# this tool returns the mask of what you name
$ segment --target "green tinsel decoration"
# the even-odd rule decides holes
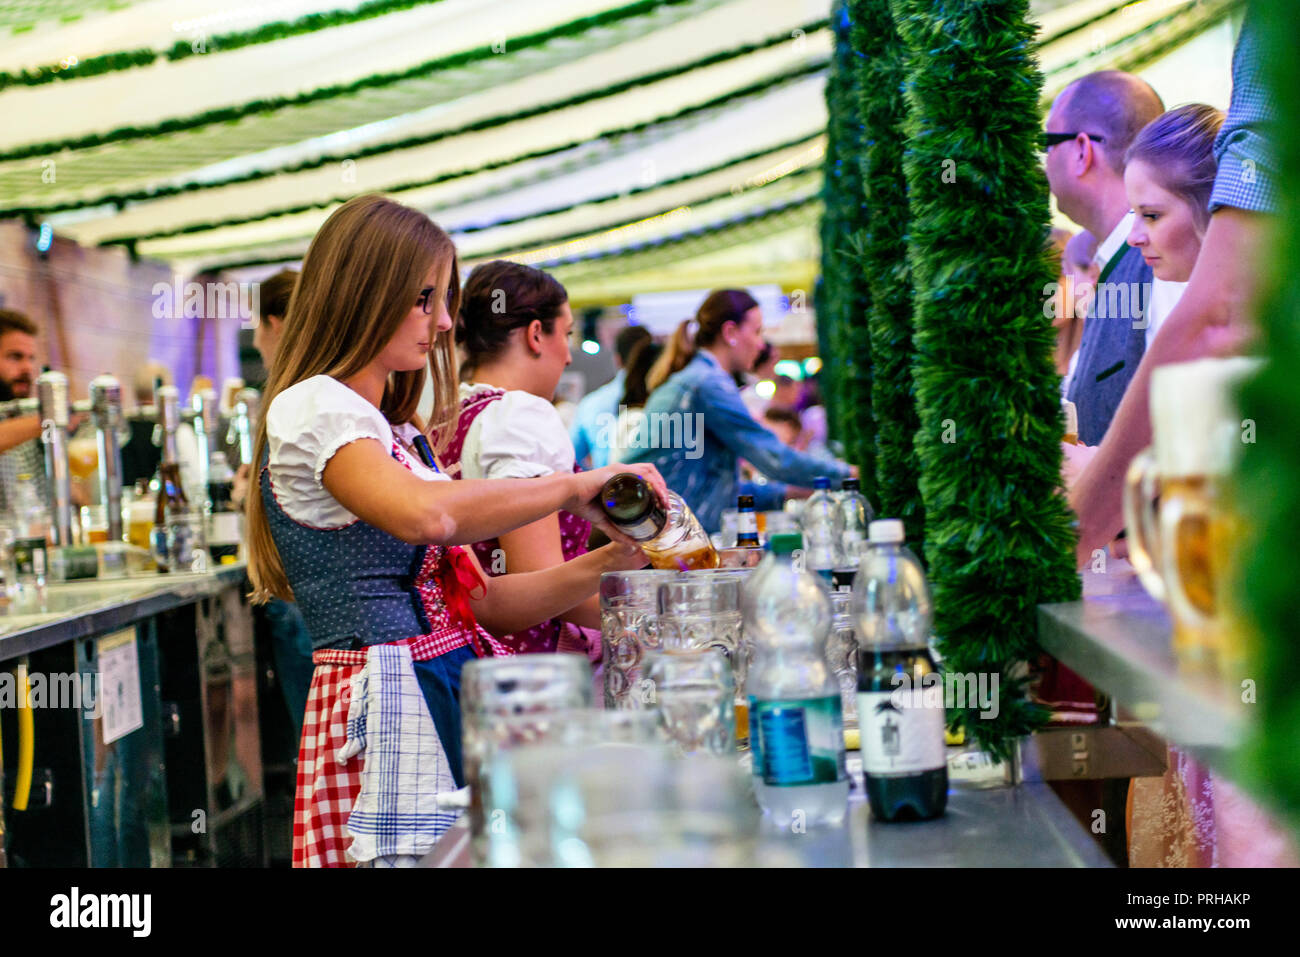
[[[135,50],[121,51],[86,58],[73,65],[54,64],[15,71],[0,71],[0,91],[12,86],[36,86],[60,80],[89,77],[149,65],[156,61],[160,54],[152,49],[143,48]]]
[[[905,50],[892,21],[888,0],[850,0],[853,40],[859,59],[858,92],[863,134],[860,168],[871,216],[861,237],[861,268],[870,290],[871,306],[867,322],[873,359],[873,406],[876,423],[876,484],[882,516],[902,519],[908,539],[921,555],[924,538],[924,509],[918,485],[920,470],[913,442],[919,423],[913,379],[913,331],[912,278],[907,256],[908,196],[902,165],[906,107],[903,96]]]
[[[824,393],[835,419],[830,423],[843,442],[846,460],[859,466],[862,492],[874,503],[878,498],[875,482],[875,447],[872,384],[872,353],[867,328],[869,290],[858,259],[857,244],[866,224],[867,209],[857,157],[862,147],[862,129],[857,107],[858,56],[852,45],[849,3],[839,0],[831,14],[836,43],[826,86],[828,124],[823,193],[824,214],[820,227],[822,281],[817,303],[819,334],[825,359],[823,378],[830,374]]]
[[[1240,509],[1255,531],[1239,549],[1241,596],[1235,601],[1255,638],[1252,657],[1257,695],[1256,732],[1246,752],[1248,785],[1287,817],[1300,834],[1300,658],[1296,645],[1297,624],[1300,620],[1300,593],[1295,576],[1296,533],[1300,526],[1300,443],[1295,440],[1295,425],[1300,412],[1300,223],[1300,49],[1292,0],[1262,0],[1254,9],[1278,122],[1264,134],[1276,140],[1281,211],[1268,245],[1267,274],[1255,314],[1267,367],[1242,392],[1242,417],[1255,422],[1257,442],[1244,445],[1240,476]]]
[[[1027,20],[1029,0],[891,0],[895,23],[908,50],[904,163],[910,199],[909,255],[915,292],[914,375],[921,427],[915,436],[927,522],[925,550],[936,606],[935,630],[945,669],[958,673],[1000,672],[998,716],[981,720],[973,707],[957,717],[984,749],[1004,758],[1017,738],[1033,730],[1045,716],[1026,699],[1019,664],[1035,655],[1038,603],[1077,600],[1081,585],[1073,563],[1075,536],[1061,484],[1063,420],[1052,356],[1054,334],[1043,308],[1043,288],[1056,277],[1045,250],[1049,218],[1047,183],[1038,159],[1041,124],[1038,102],[1042,79],[1033,56],[1035,27]]]
[[[211,52],[228,51],[327,29],[351,24],[432,3],[437,3],[441,0],[369,0],[353,9],[343,9],[307,14],[290,21],[278,21],[248,30],[218,34],[196,50],[196,44],[189,40],[178,40],[166,53],[167,60],[175,61],[202,54],[205,48]]]
[[[820,385],[823,406],[826,412],[828,438],[843,443],[843,430],[840,394],[841,385],[839,373],[841,362],[831,361],[822,366],[818,378]],[[833,328],[826,317],[831,309],[826,300],[826,285],[824,271],[815,279],[812,299],[816,320],[816,332],[818,353],[824,361],[838,354],[840,339],[838,327]],[[824,205],[823,201],[823,214],[819,219],[819,230],[825,228]],[[821,270],[825,269],[825,256],[824,251],[821,260]]]

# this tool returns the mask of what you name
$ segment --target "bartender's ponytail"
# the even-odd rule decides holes
[[[645,385],[647,393],[652,393],[671,376],[686,366],[695,353],[694,337],[695,333],[695,320],[691,318],[680,323],[655,361],[646,376]]]
[[[664,351],[651,369],[646,380],[647,389],[652,392],[671,376],[685,367],[700,348],[706,348],[715,344],[722,333],[725,323],[730,322],[740,325],[749,311],[758,306],[757,301],[745,290],[725,289],[712,291],[700,306],[695,316],[679,324]]]
[[[311,242],[286,312],[282,336],[260,407],[267,411],[278,393],[318,374],[344,381],[360,372],[379,355],[411,311],[431,270],[439,278],[433,295],[445,299],[451,316],[459,311],[460,288],[456,251],[448,235],[422,213],[373,194],[350,199],[330,215]],[[250,491],[246,504],[249,574],[256,603],[275,597],[292,600],[292,592],[270,530],[261,492],[260,475],[268,450],[265,410],[257,427]],[[435,428],[451,423],[457,412],[456,360],[451,335],[435,336],[427,369],[433,376],[434,409],[430,424]],[[379,409],[394,426],[413,420],[424,386],[426,369],[390,374]]]

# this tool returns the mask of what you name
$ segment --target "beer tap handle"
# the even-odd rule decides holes
[[[46,471],[53,493],[55,525],[58,544],[62,546],[72,545],[71,479],[67,451],[69,417],[68,380],[64,374],[54,371],[46,371],[37,377],[36,384],[42,430],[42,441],[45,447]]]
[[[122,468],[120,450],[124,424],[120,383],[112,376],[105,373],[90,382],[90,411],[97,433],[98,453],[98,471],[102,504],[105,508],[110,542],[120,542],[123,538],[122,501]]]

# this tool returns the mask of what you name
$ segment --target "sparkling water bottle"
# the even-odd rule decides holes
[[[882,821],[929,819],[944,814],[948,784],[944,731],[945,721],[943,689],[929,645],[933,601],[920,562],[904,544],[904,524],[896,519],[871,522],[870,539],[853,586],[858,646],[858,716],[865,787],[873,816]]]
[[[802,542],[799,534],[781,533],[770,538],[770,553],[753,575],[742,598],[746,635],[752,638],[756,651],[746,682],[756,797],[778,828],[840,823],[846,815],[849,785],[845,765],[841,699],[838,682],[825,661],[825,646],[831,622],[830,597],[820,577],[804,569],[798,559]]]
[[[845,563],[856,567],[867,542],[869,525],[874,519],[874,514],[866,498],[861,494],[859,480],[855,478],[847,478],[842,481],[842,489],[838,496],[838,503],[842,525],[842,538]]]
[[[827,477],[817,477],[814,482],[814,494],[807,499],[801,514],[801,526],[806,567],[820,574],[830,584],[833,571],[844,564],[842,518],[837,503],[829,491],[830,483]]]

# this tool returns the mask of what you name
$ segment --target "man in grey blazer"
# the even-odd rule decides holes
[[[1145,308],[1153,276],[1139,251],[1125,243],[1133,221],[1123,182],[1124,156],[1138,131],[1165,110],[1159,97],[1146,81],[1122,71],[1101,71],[1077,79],[1058,95],[1048,116],[1045,141],[1047,178],[1059,210],[1098,239],[1097,264],[1102,272],[1084,326],[1077,365],[1067,396],[1077,409],[1080,444],[1099,445],[1145,350]]]

